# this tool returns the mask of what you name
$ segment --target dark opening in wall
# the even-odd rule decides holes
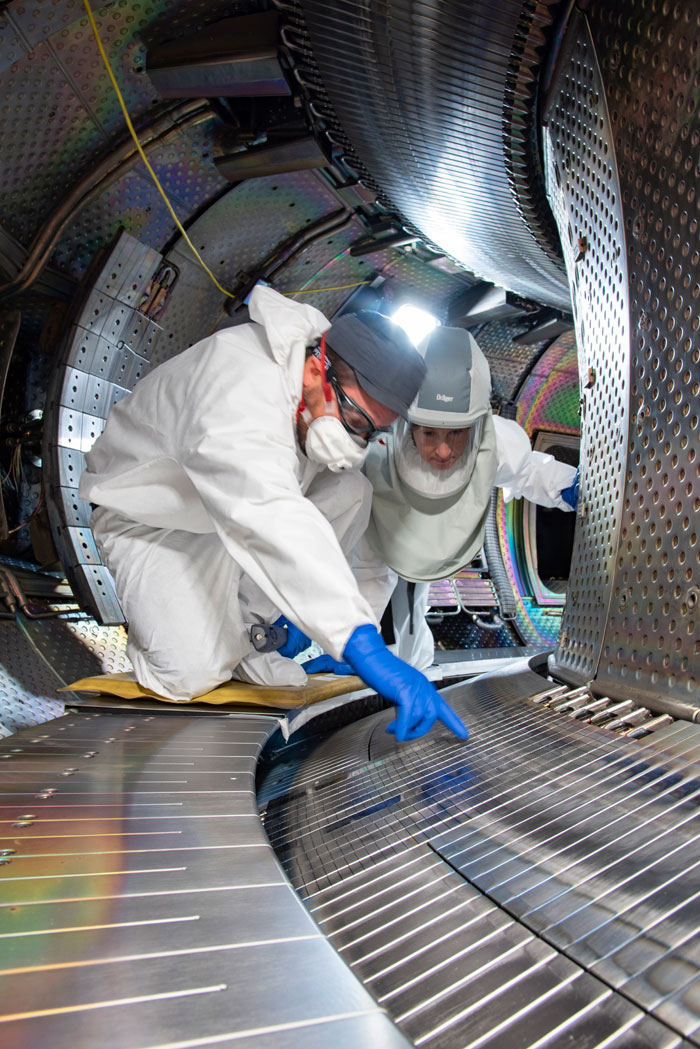
[[[541,583],[549,590],[555,593],[564,593],[570,572],[576,519],[576,514],[563,511],[535,506],[535,535],[537,572]],[[579,449],[568,444],[555,444],[546,442],[546,451],[558,460],[578,467]],[[539,450],[545,451],[543,443],[538,443]]]

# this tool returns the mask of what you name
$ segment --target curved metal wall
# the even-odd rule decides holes
[[[700,296],[700,253],[697,248],[697,203],[700,79],[697,38],[700,15],[692,0],[675,4],[631,1],[611,8],[598,2],[572,20],[546,111],[548,187],[561,232],[574,303],[585,415],[582,448],[583,480],[575,552],[579,572],[569,592],[555,666],[572,680],[592,679],[606,695],[633,696],[658,708],[700,705],[698,610],[700,603],[697,512],[700,507],[698,445],[700,370],[697,303]]]
[[[331,4],[318,0],[304,0],[301,4],[308,27],[310,50],[297,34],[288,37],[306,63],[318,66],[323,85],[317,83],[312,69],[313,88],[325,90],[335,112],[323,108],[321,127],[327,127],[339,141],[347,144],[372,182],[423,235],[477,275],[527,297],[569,309],[570,298],[554,228],[545,199],[536,136],[537,79],[558,5],[554,0],[525,3],[515,0],[471,5],[400,0],[379,5],[362,0]]]

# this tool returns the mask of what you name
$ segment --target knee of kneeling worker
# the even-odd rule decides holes
[[[179,660],[178,665],[171,668],[156,667],[140,654],[132,654],[131,657],[136,677],[140,684],[167,698],[179,701],[188,701],[211,691],[231,678],[230,670],[225,669],[213,670],[211,666],[195,660]]]

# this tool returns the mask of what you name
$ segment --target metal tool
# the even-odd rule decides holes
[[[253,625],[250,630],[250,637],[253,647],[259,652],[271,652],[276,651],[284,645],[288,636],[286,627],[273,624],[262,623]]]

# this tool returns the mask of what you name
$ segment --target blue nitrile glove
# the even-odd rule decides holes
[[[307,674],[320,673],[332,673],[341,676],[353,675],[355,672],[351,666],[347,663],[338,661],[328,654],[322,654],[301,664],[303,669]]]
[[[561,491],[561,499],[568,504],[573,510],[577,509],[579,494],[579,479],[580,481],[579,469],[577,468],[572,484]]]
[[[423,674],[391,653],[387,648],[376,628],[369,624],[356,628],[345,646],[343,657],[368,686],[398,707],[397,719],[387,727],[387,732],[393,732],[398,741],[412,740],[428,732],[436,720],[442,721],[444,725],[461,738],[466,739],[469,733],[461,720],[439,694]]]
[[[310,646],[311,640],[298,628],[283,616],[280,616],[273,625],[286,628],[288,636],[286,642],[277,650],[279,654],[285,657],[293,658]]]

